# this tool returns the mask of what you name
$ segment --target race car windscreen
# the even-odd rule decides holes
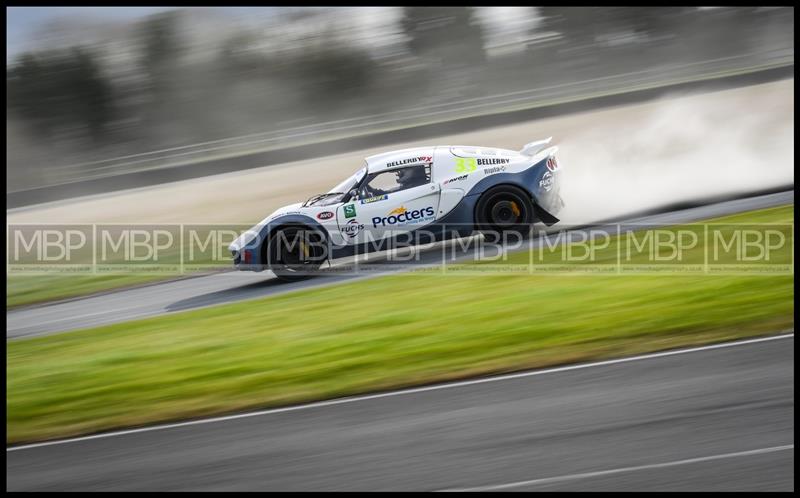
[[[357,186],[363,178],[365,176],[367,168],[363,167],[351,176],[330,190],[329,193],[341,192],[346,193]]]
[[[363,167],[342,182],[331,189],[328,193],[316,195],[307,200],[305,206],[312,205],[322,206],[335,204],[341,201],[344,196],[353,189],[357,187],[366,174],[367,168]]]
[[[356,188],[367,173],[366,165],[351,176],[328,191],[329,192],[317,200],[307,203],[319,206],[327,206],[340,202],[345,195],[353,189]]]

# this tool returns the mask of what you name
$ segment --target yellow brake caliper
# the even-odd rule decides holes
[[[512,211],[516,217],[519,217],[521,213],[518,206],[517,205],[514,201],[511,202],[512,210]]]

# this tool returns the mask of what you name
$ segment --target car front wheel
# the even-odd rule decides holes
[[[320,231],[300,226],[278,228],[271,236],[265,252],[267,266],[280,280],[289,281],[303,280],[312,276],[317,273],[325,258],[324,236]]]

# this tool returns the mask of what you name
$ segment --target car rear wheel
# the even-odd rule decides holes
[[[267,266],[280,280],[289,281],[303,280],[315,275],[326,258],[324,253],[326,249],[324,234],[318,230],[300,226],[291,226],[278,229],[272,234],[265,252]]]
[[[493,188],[483,194],[479,200],[476,209],[476,223],[479,230],[486,232],[527,234],[535,219],[534,205],[529,195],[523,189],[509,185],[505,185]]]

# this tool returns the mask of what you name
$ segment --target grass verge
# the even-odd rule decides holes
[[[142,275],[138,274],[124,275],[71,275],[56,274],[52,275],[34,275],[30,276],[14,275],[7,276],[7,292],[6,305],[8,310],[28,305],[38,304],[90,295],[95,293],[132,287],[140,285],[178,278],[177,276],[167,277],[160,275]]]
[[[139,257],[147,253],[149,246],[130,248],[125,241],[132,243],[133,239],[121,238],[116,226],[100,226],[112,230],[108,239],[97,235],[98,253],[103,255],[103,261],[98,260],[97,273],[92,273],[93,255],[89,249],[94,243],[89,241],[84,250],[73,250],[68,265],[54,264],[48,268],[37,260],[29,261],[24,260],[37,254],[35,250],[28,254],[25,250],[25,241],[35,248],[33,233],[20,232],[20,240],[14,239],[14,251],[22,249],[17,268],[26,264],[45,267],[49,272],[39,269],[40,273],[7,273],[7,291],[6,304],[7,310],[18,307],[86,296],[100,292],[136,287],[141,285],[201,275],[233,268],[227,249],[228,242],[251,226],[180,225],[186,228],[182,233],[177,224],[168,225],[141,227],[150,230],[161,230],[171,233],[174,242],[181,241],[186,236],[187,244],[181,255],[182,243],[159,249],[157,258],[153,258],[153,252],[143,261],[135,261],[133,252]],[[68,227],[85,233],[88,241],[93,235],[91,225],[84,224]],[[226,232],[225,238],[215,236],[218,229]]]
[[[793,270],[790,275],[726,274],[601,275],[597,274],[511,275],[404,274],[51,336],[7,343],[7,443],[18,443],[167,421],[321,399],[473,376],[589,360],[771,333],[793,327]],[[793,223],[793,205],[737,215],[714,221],[725,223]]]

